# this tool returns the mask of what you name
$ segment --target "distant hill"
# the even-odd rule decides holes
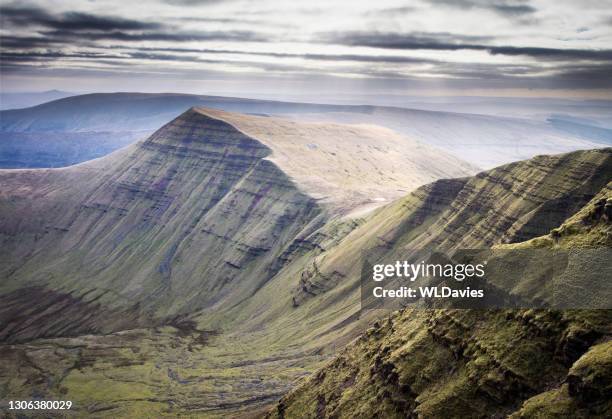
[[[344,111],[353,108],[348,106],[306,104],[237,98],[167,93],[158,94],[140,93],[100,93],[76,96],[57,100],[26,109],[0,111],[0,131],[110,131],[153,130],[168,122],[191,107],[206,107],[241,113],[273,114],[327,111]]]
[[[14,93],[0,92],[0,110],[14,109],[30,107],[51,101],[75,95],[74,93],[56,90],[51,90],[43,92],[16,92]]]
[[[73,164],[75,160],[62,158],[61,155],[83,155],[83,161],[99,155],[99,149],[84,136],[79,146],[73,141],[58,139],[62,132],[122,132],[123,138],[131,132],[133,139],[140,138],[143,131],[150,132],[174,118],[192,106],[199,106],[248,114],[289,116],[298,120],[378,125],[392,129],[413,139],[439,148],[479,168],[490,168],[500,164],[530,158],[539,154],[551,154],[605,146],[593,137],[592,133],[578,130],[569,130],[549,122],[512,118],[374,106],[329,105],[179,94],[109,93],[75,96],[50,102],[30,108],[0,112],[0,139],[14,155],[33,151],[30,144],[26,150],[6,132],[29,132],[32,140],[36,138],[44,139],[47,132],[53,132],[61,144],[53,147],[60,151],[54,160],[31,161],[30,167],[58,167]],[[34,150],[35,154],[49,155],[45,149],[50,143],[41,141],[39,150]],[[8,164],[2,167],[20,167],[18,160],[12,161],[5,156],[0,156]],[[118,141],[113,146],[120,147],[125,143]]]

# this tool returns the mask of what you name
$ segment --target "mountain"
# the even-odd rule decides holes
[[[221,415],[265,408],[294,388],[296,381],[318,370],[380,315],[360,310],[360,272],[362,252],[383,244],[391,257],[411,248],[450,249],[520,243],[545,235],[582,209],[609,183],[612,172],[612,149],[584,151],[514,163],[468,177],[471,168],[460,161],[376,127],[300,123],[271,117],[235,115],[220,111],[192,109],[157,131],[151,137],[97,160],[62,169],[0,171],[1,303],[0,387],[14,398],[41,397],[74,400],[77,413],[108,416]],[[575,322],[543,324],[542,336],[567,333],[567,362],[573,362],[605,334],[597,317],[587,312]],[[311,412],[312,402],[321,399],[309,381],[282,399],[281,412]],[[354,386],[337,385],[330,373],[319,388],[330,398]],[[432,181],[408,194],[397,185],[430,181],[412,177],[426,168]],[[512,346],[477,328],[478,345]],[[440,310],[440,336],[460,319]],[[466,311],[466,327],[487,320],[482,313]],[[366,362],[372,354],[353,344],[347,353]],[[506,329],[501,314],[490,328]],[[357,401],[353,404],[366,413],[371,405]],[[578,326],[593,317],[593,326],[584,326],[586,337]],[[564,371],[555,363],[555,376],[561,377]],[[442,356],[445,368],[452,365],[451,358]],[[389,353],[380,348],[384,364]],[[384,390],[380,405],[388,406]],[[335,409],[333,400],[325,412]]]
[[[331,217],[378,206],[405,193],[405,189],[439,178],[466,174],[474,170],[469,165],[380,128],[358,128],[329,124],[302,124],[270,118],[232,115],[224,112],[192,109],[170,122],[147,139],[100,160],[58,170],[10,171],[1,172],[3,201],[0,227],[3,237],[2,289],[18,302],[24,286],[39,296],[38,310],[22,318],[22,301],[5,312],[1,338],[15,340],[88,332],[106,332],[124,329],[126,321],[138,324],[155,324],[182,313],[238,304],[262,287],[304,243],[304,239]],[[79,315],[76,320],[60,314],[64,311]],[[57,311],[52,319],[48,317],[50,307]],[[92,317],[93,307],[99,315]]]
[[[608,417],[612,409],[612,401],[609,396],[612,380],[612,312],[608,310],[446,310],[404,309],[378,321],[338,356],[282,399],[268,417],[468,417],[501,416],[516,418],[547,417]],[[608,182],[593,199],[551,233],[523,242],[498,246],[498,248],[530,250],[549,249],[612,248],[612,182]],[[609,169],[605,173],[609,180],[612,174]]]
[[[317,106],[224,97],[175,94],[114,93],[110,94],[91,94],[68,97],[25,109],[0,110],[0,168],[32,168],[63,167],[100,157],[150,135],[154,131],[193,106],[213,107],[233,111],[252,113],[281,112],[287,104],[297,113],[302,106],[315,110],[321,110]]]
[[[0,154],[5,163],[4,167],[58,167],[74,164],[75,159],[62,156],[79,156],[80,161],[98,157],[104,149],[95,141],[102,133],[121,132],[122,138],[133,141],[142,138],[191,107],[198,106],[248,114],[290,116],[300,121],[360,124],[371,124],[387,127],[418,141],[441,149],[480,168],[490,168],[502,164],[530,158],[539,154],[550,154],[602,147],[609,144],[601,140],[603,134],[592,129],[570,129],[565,125],[556,122],[449,112],[441,112],[378,106],[354,105],[331,105],[181,94],[108,93],[73,96],[25,109],[0,111],[0,140],[7,154]],[[22,156],[33,152],[42,156],[23,163],[23,157],[12,158],[13,155]],[[27,145],[22,145],[20,135],[26,132],[30,140]],[[122,140],[112,143],[113,150],[126,145]],[[49,133],[56,139],[51,143]],[[49,148],[57,152],[50,154]]]

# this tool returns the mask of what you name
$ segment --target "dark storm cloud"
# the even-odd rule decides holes
[[[492,54],[511,55],[509,56],[524,55],[537,58],[560,59],[565,59],[570,60],[574,59],[600,61],[612,61],[612,50],[598,50],[568,49],[545,48],[537,47],[522,47],[501,46],[497,47],[488,47],[484,48]]]
[[[484,9],[492,11],[500,15],[511,17],[519,17],[535,13],[537,9],[529,4],[525,1],[508,1],[474,0],[428,0],[426,1],[432,4],[456,8],[464,10],[477,9]]]
[[[20,50],[25,50],[35,48],[43,47],[47,47],[56,44],[63,43],[63,40],[52,39],[43,37],[21,36],[2,36],[1,39],[2,47],[5,48]]]
[[[111,58],[116,59],[125,57],[116,54],[94,53],[81,52],[73,53],[66,53],[59,51],[48,51],[44,52],[30,52],[26,53],[12,52],[0,52],[0,59],[4,62],[10,61],[17,62],[21,62],[36,61],[40,59],[49,59],[72,58],[83,58],[87,59],[94,58]]]
[[[266,41],[265,37],[252,31],[240,30],[216,31],[180,31],[173,27],[156,22],[140,21],[109,16],[101,16],[78,12],[68,12],[55,15],[40,7],[27,7],[11,5],[2,7],[0,11],[3,26],[10,27],[23,27],[38,26],[37,32],[41,37],[29,36],[2,36],[3,47],[24,50],[62,43],[68,45],[81,44],[85,41],[112,40],[129,42],[134,41],[163,41],[176,42],[199,41],[238,41],[243,42]]]
[[[219,31],[197,32],[176,32],[172,33],[160,31],[137,32],[133,33],[124,31],[94,32],[56,30],[41,32],[39,37],[27,36],[1,36],[2,48],[24,51],[40,48],[45,48],[63,45],[68,46],[88,46],[87,41],[91,42],[101,40],[132,42],[141,41],[165,41],[176,42],[199,41],[220,41],[260,42],[267,41],[265,37],[250,31]],[[96,45],[88,45],[92,48]]]
[[[576,59],[581,60],[612,61],[612,50],[567,49],[532,47],[494,46],[479,42],[492,39],[485,37],[464,36],[446,33],[415,33],[409,34],[370,32],[323,33],[320,37],[320,42],[329,42],[351,46],[361,46],[385,49],[410,50],[447,50],[451,51],[462,50],[471,50],[484,51],[493,55],[524,56],[552,60],[569,60]]]
[[[26,7],[14,6],[2,6],[0,9],[0,15],[4,24],[21,25],[30,25],[34,24],[45,27],[61,31],[72,30],[108,31],[117,30],[138,30],[157,29],[161,27],[160,23],[150,22],[145,22],[116,17],[106,16],[99,16],[86,13],[76,12],[68,12],[57,15],[50,14],[49,12],[41,8],[35,7]]]
[[[509,16],[520,16],[534,13],[538,10],[531,6],[525,5],[516,5],[492,4],[489,8],[499,14]]]

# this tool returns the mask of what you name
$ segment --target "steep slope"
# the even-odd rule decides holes
[[[111,320],[116,310],[135,311],[148,321],[215,304],[226,294],[234,304],[252,293],[271,276],[278,258],[290,241],[322,212],[314,200],[297,190],[288,177],[264,157],[272,153],[269,148],[241,133],[228,124],[195,111],[189,111],[141,143],[109,162],[101,162],[58,171],[3,173],[3,258],[4,292],[25,287],[39,288],[43,298],[37,312],[15,318],[7,311],[2,336],[14,340],[31,336],[115,329],[114,321],[104,327],[97,324],[107,322],[103,314],[107,309]],[[77,304],[89,307],[85,316],[73,320],[61,315],[61,310],[69,310]],[[49,310],[44,301],[60,313],[59,320],[47,321]],[[77,301],[57,304],[60,293]],[[37,316],[36,327],[23,326]],[[91,323],[92,310],[97,312],[97,318]],[[37,205],[32,205],[31,187]],[[19,313],[19,304],[12,309]]]
[[[608,417],[612,411],[612,402],[610,398],[612,355],[612,312],[608,310],[427,310],[405,309],[377,322],[331,362],[282,399],[268,417],[486,417],[494,416],[535,417]],[[550,234],[524,242],[499,246],[505,249],[536,249],[544,248],[571,249],[601,247],[612,248],[612,183],[608,183],[589,203]],[[606,171],[608,178],[612,178],[612,172]]]
[[[17,302],[3,314],[6,326],[0,336],[15,339],[92,330],[117,330],[127,317],[139,324],[157,324],[161,318],[218,306],[231,307],[252,295],[280,269],[303,237],[309,234],[333,214],[343,214],[361,205],[377,204],[400,195],[399,185],[417,185],[439,177],[469,173],[469,166],[382,130],[355,129],[334,125],[303,125],[256,117],[238,117],[206,111],[190,110],[152,135],[147,140],[106,159],[63,170],[2,172],[2,249],[3,299]],[[29,287],[48,305],[40,303],[38,313],[19,314],[26,302],[19,299],[22,287]],[[51,320],[48,308],[87,314],[67,325],[65,316]],[[250,126],[258,134],[265,131],[265,140],[256,140],[239,130],[237,122]],[[108,312],[107,318],[92,319],[93,311]],[[359,155],[341,159],[334,152]],[[364,164],[375,169],[366,174]]]
[[[294,297],[298,302],[342,284],[338,272],[344,277],[358,277],[361,266],[353,262],[361,259],[361,252],[379,246],[385,246],[387,256],[402,259],[413,249],[449,252],[459,248],[487,248],[495,244],[523,241],[549,232],[588,202],[610,179],[612,172],[612,149],[603,149],[556,156],[541,156],[527,161],[514,163],[481,173],[473,177],[436,181],[381,209],[347,237],[345,242],[318,257],[304,275]]]

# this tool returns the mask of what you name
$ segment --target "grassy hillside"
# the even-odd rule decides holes
[[[609,396],[612,383],[611,369],[612,365],[612,312],[608,310],[429,310],[405,309],[377,322],[331,362],[314,374],[281,400],[268,417],[489,417],[493,416],[528,417],[608,417],[612,411],[612,401]],[[560,248],[565,249],[606,246],[612,247],[612,214],[609,204],[612,200],[612,183],[608,183],[589,203],[550,234],[524,242],[500,246],[506,249]]]
[[[455,159],[401,140],[392,132],[352,129],[338,125],[284,123],[266,118],[247,117],[233,118],[252,127],[263,125],[267,131],[263,142],[247,135],[229,123],[201,111],[191,110],[169,123],[146,140],[108,158],[62,170],[6,171],[0,174],[3,180],[0,227],[3,251],[1,272],[6,279],[1,286],[6,300],[18,302],[3,314],[7,325],[1,335],[13,340],[91,331],[109,331],[124,328],[126,319],[137,324],[157,324],[165,318],[201,310],[233,307],[251,296],[278,272],[294,254],[314,246],[304,239],[334,214],[348,212],[361,205],[382,204],[376,199],[393,199],[403,192],[397,190],[399,184],[418,185],[439,177],[470,173],[470,167]],[[23,317],[20,295],[25,286],[40,296],[40,304]],[[66,323],[64,316],[49,317],[49,309],[81,314],[79,320]],[[387,164],[369,174],[362,165],[373,166],[384,160]],[[92,317],[96,310],[106,315]]]
[[[384,244],[391,256],[416,247],[448,249],[522,242],[546,234],[589,202],[609,181],[612,170],[612,149],[571,153],[511,164],[473,176],[433,182],[396,201],[367,214],[332,217],[329,203],[314,199],[303,181],[306,172],[279,155],[310,156],[290,152],[297,146],[310,143],[307,135],[279,135],[280,145],[270,136],[258,141],[226,121],[199,111],[190,111],[146,140],[100,160],[65,169],[1,172],[0,204],[2,241],[2,361],[0,365],[0,398],[39,397],[74,399],[76,412],[110,416],[132,416],[146,411],[156,415],[198,414],[212,416],[255,409],[270,404],[295,386],[296,381],[318,369],[378,316],[360,311],[359,271],[362,251]],[[314,163],[334,159],[327,155],[314,157],[312,166],[332,183],[339,172],[359,165],[323,169]],[[484,342],[506,326],[502,314],[486,331],[472,330]],[[441,336],[460,318],[439,316],[437,334]],[[310,410],[312,398],[311,393],[295,400],[295,414],[302,401]],[[267,117],[242,120],[244,130],[257,121],[263,125]],[[324,140],[323,126],[314,124],[312,136]],[[568,357],[577,354],[572,337],[568,337]],[[465,319],[466,330],[483,320],[477,317]],[[566,333],[564,322],[549,333]],[[592,319],[593,329],[599,332],[602,320]],[[292,409],[289,395],[284,401],[289,415]],[[271,120],[270,129],[287,127]],[[457,336],[457,346],[470,334]],[[324,389],[335,387],[332,381],[324,383]],[[391,141],[375,153],[391,148]],[[328,144],[320,152],[334,152]],[[356,349],[351,356],[362,357]]]
[[[269,148],[241,133],[228,124],[191,110],[160,130],[147,140],[112,161],[107,169],[97,170],[100,163],[57,172],[4,173],[6,198],[3,202],[3,272],[8,280],[2,284],[5,292],[28,287],[44,290],[38,310],[27,317],[4,329],[3,335],[15,340],[27,337],[61,334],[67,324],[45,321],[49,311],[44,301],[59,311],[72,309],[76,304],[58,306],[55,302],[67,294],[86,310],[79,320],[68,319],[72,332],[117,329],[115,322],[97,327],[116,317],[123,323],[126,310],[147,321],[215,305],[226,294],[225,304],[235,304],[252,293],[271,277],[286,246],[322,212],[315,200],[298,191],[289,178],[264,157],[272,153]],[[30,177],[50,177],[34,206],[25,188],[33,187]],[[15,333],[15,329],[37,317],[37,326]],[[100,316],[92,322],[88,321],[94,307]],[[40,225],[25,225],[32,220],[40,220]],[[108,318],[101,316],[107,310]]]

